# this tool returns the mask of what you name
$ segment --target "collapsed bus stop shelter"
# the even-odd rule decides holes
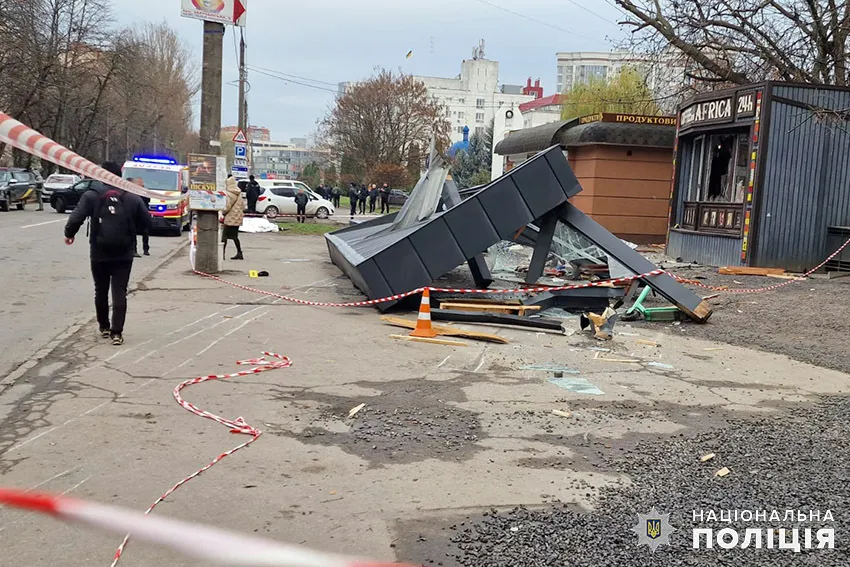
[[[561,223],[607,253],[634,275],[643,275],[644,282],[695,320],[704,323],[712,313],[707,302],[665,273],[646,275],[658,268],[572,204],[569,200],[581,192],[582,188],[559,147],[554,145],[459,202],[446,193],[446,185],[442,184],[443,194],[440,199],[413,196],[398,215],[389,215],[344,228],[325,235],[331,259],[369,299],[388,298],[430,285],[458,266],[471,262],[500,241],[518,241],[520,235],[534,250],[528,272],[530,282],[542,276],[557,225]],[[444,174],[430,181],[428,175],[437,175],[440,164],[432,166],[413,192],[439,190]],[[383,310],[390,308],[396,301],[386,301],[377,306]],[[437,210],[427,210],[428,203],[437,204]]]

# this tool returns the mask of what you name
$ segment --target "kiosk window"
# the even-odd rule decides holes
[[[692,140],[689,148],[685,148],[682,174],[683,186],[681,190],[684,197],[682,224],[683,228],[700,231],[736,234],[740,233],[743,214],[743,206],[748,180],[750,160],[750,136],[745,132],[738,133],[710,134],[697,137]]]

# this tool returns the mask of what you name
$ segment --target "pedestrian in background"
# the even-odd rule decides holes
[[[91,268],[95,290],[95,308],[101,336],[112,340],[112,345],[119,346],[124,343],[123,334],[127,308],[127,288],[132,268],[136,235],[150,230],[151,218],[140,196],[94,181],[89,190],[84,193],[67,221],[64,232],[65,243],[70,246],[75,242],[75,237],[86,218],[92,219],[89,235]],[[113,162],[105,162],[101,168],[119,177],[122,173],[120,166]],[[111,288],[113,309],[111,323],[109,315],[109,294]]]
[[[380,189],[381,209],[381,214],[390,212],[389,204],[390,190],[387,183],[384,183]]]
[[[369,189],[369,214],[374,213],[376,209],[376,201],[378,196],[378,192],[377,185],[373,183]]]
[[[256,205],[259,197],[262,191],[262,189],[253,175],[249,175],[249,182],[246,188],[246,195],[248,203],[248,212],[256,215]]]
[[[146,257],[150,255],[149,237],[150,237],[149,230],[141,231],[143,247],[143,253]],[[144,188],[144,180],[141,178],[130,178],[127,180],[141,187]],[[146,197],[140,197],[145,205],[147,211],[150,217],[149,209],[150,198]],[[134,256],[137,258],[141,256],[138,253],[138,241],[136,238]]]
[[[240,190],[236,181],[231,174],[226,181],[226,192],[227,196],[226,205],[224,213],[222,238],[223,248],[223,259],[226,258],[226,248],[228,240],[233,240],[236,246],[237,254],[230,260],[242,260],[244,259],[239,238],[239,229],[243,223],[245,206]]]
[[[307,195],[303,188],[299,188],[299,189],[294,199],[297,209],[297,223],[306,223],[306,206],[309,200]]]
[[[359,210],[360,214],[366,214],[366,203],[368,199],[368,190],[365,184],[362,184],[359,190]]]
[[[349,188],[348,194],[350,202],[350,212],[351,218],[353,221],[354,216],[357,212],[357,210],[359,199],[359,190],[355,182],[351,182]]]
[[[336,208],[340,207],[340,201],[342,193],[341,189],[340,188],[335,186],[332,191],[333,200],[333,204]]]

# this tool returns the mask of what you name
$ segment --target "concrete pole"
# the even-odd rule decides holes
[[[222,74],[224,25],[219,23],[204,21],[202,84],[201,93],[200,134],[199,153],[204,154],[220,155],[220,145],[211,145],[210,142],[219,142],[220,138],[222,105]],[[197,249],[195,262],[196,270],[210,274],[219,274],[218,248],[219,242],[219,213],[215,211],[197,211]]]
[[[246,94],[246,63],[245,59],[246,51],[246,46],[243,35],[240,40],[239,81],[239,96],[238,127],[243,130],[247,138],[251,139],[248,130],[245,96]]]

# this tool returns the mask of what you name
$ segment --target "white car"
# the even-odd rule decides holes
[[[53,190],[66,189],[81,181],[81,177],[76,175],[68,174],[51,174],[44,182],[43,187],[42,200],[45,202],[50,202]]]
[[[278,181],[274,186],[261,182],[262,192],[259,197],[256,208],[258,213],[263,214],[270,219],[283,215],[296,215],[297,209],[294,198],[299,189],[303,189],[309,198],[306,208],[306,216],[313,216],[324,220],[335,213],[334,207],[332,203],[322,198],[311,190],[305,184],[296,181],[282,182]]]

